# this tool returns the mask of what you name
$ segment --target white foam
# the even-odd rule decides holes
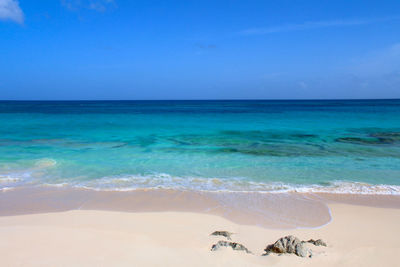
[[[3,192],[10,191],[16,188],[12,187],[2,187],[4,188],[0,188],[0,191]]]
[[[31,177],[32,173],[29,171],[26,171],[22,172],[12,172],[4,174],[0,174],[0,189],[2,189],[2,191],[8,190],[10,188],[14,188],[22,185],[27,184],[31,181]]]
[[[56,187],[58,188],[67,187],[71,185],[67,183],[58,183],[54,184],[48,183],[44,183],[46,184],[42,184],[42,186],[49,187]]]
[[[357,182],[335,181],[327,185],[305,185],[278,183],[278,182],[265,183],[250,181],[243,178],[227,178],[223,179],[219,178],[181,177],[176,177],[165,174],[156,174],[151,176],[132,175],[112,177],[105,177],[82,183],[74,184],[73,187],[78,187],[95,190],[106,191],[129,191],[141,189],[163,189],[186,190],[198,191],[221,192],[248,192],[271,193],[288,193],[292,192],[307,193],[326,193],[349,194],[387,195],[400,195],[400,186],[394,185],[375,185]]]
[[[16,177],[10,176],[9,175],[3,176],[0,175],[0,183],[14,183],[20,181],[21,179]]]
[[[79,182],[75,179],[70,181],[57,179],[58,183],[51,183],[47,179],[45,183],[39,179],[32,180],[30,172],[0,175],[0,189],[5,188],[22,186],[27,184],[40,186],[61,187],[69,187],[82,188],[100,191],[129,191],[145,189],[167,189],[189,191],[222,192],[248,192],[271,193],[288,193],[292,192],[305,193],[322,193],[345,194],[382,195],[400,195],[400,186],[396,185],[388,185],[380,184],[376,185],[358,182],[336,181],[326,185],[317,185],[319,184],[307,185],[291,184],[275,182],[265,183],[261,182],[249,181],[248,179],[239,177],[235,178],[218,178],[186,177],[172,176],[168,174],[160,173],[149,175],[132,175],[108,176],[83,182]],[[46,167],[48,162],[52,162],[46,160]],[[52,166],[56,165],[53,161]]]

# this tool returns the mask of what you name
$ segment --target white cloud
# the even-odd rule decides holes
[[[113,6],[115,6],[115,1],[113,0],[61,0],[62,5],[68,9],[72,11],[77,11],[81,9],[87,9],[102,12],[106,11],[108,7]]]
[[[24,15],[22,10],[21,9],[17,0],[0,0],[0,20],[10,20],[18,23],[23,24],[24,20]]]
[[[386,17],[384,18],[360,19],[342,20],[312,21],[295,24],[288,24],[263,28],[258,28],[248,29],[240,32],[241,35],[262,35],[283,32],[297,31],[315,29],[333,27],[339,27],[361,25],[370,24],[380,22],[390,21],[400,19],[400,17]]]

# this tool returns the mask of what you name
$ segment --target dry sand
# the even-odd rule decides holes
[[[0,266],[304,266],[399,266],[400,244],[400,209],[371,207],[336,203],[329,203],[333,220],[328,224],[317,229],[278,230],[237,224],[220,216],[201,213],[181,212],[129,212],[77,210],[49,213],[0,217]],[[328,247],[312,247],[314,251],[314,258],[301,258],[294,255],[271,256],[261,256],[266,245],[275,241],[279,238],[290,234],[297,235],[300,239],[321,238],[328,242]],[[227,230],[235,233],[233,240],[242,243],[255,253],[249,254],[229,248],[214,252],[210,252],[211,244],[225,238],[208,235],[215,230]]]

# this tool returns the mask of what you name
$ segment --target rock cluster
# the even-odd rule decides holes
[[[215,231],[210,235],[219,236],[223,236],[227,238],[229,240],[231,240],[231,235],[234,234],[227,231]]]
[[[312,244],[316,246],[324,246],[326,247],[327,245],[322,239],[314,240],[315,239],[311,239],[307,241],[307,242]]]
[[[274,243],[269,245],[264,249],[265,253],[263,257],[272,253],[281,254],[287,253],[288,254],[294,254],[300,257],[307,257],[311,258],[313,254],[312,250],[307,247],[307,244],[312,244],[316,246],[328,246],[322,239],[316,239],[318,240],[311,239],[307,241],[302,241],[295,236],[289,235],[281,238]],[[239,243],[228,241],[221,240],[212,245],[211,251],[216,251],[223,247],[230,247],[234,250],[240,251],[244,251],[247,253],[252,253],[243,245]],[[223,236],[230,240],[232,233],[225,231],[215,231],[210,235],[219,236]]]
[[[340,142],[356,144],[363,145],[379,145],[396,144],[400,142],[400,132],[377,132],[373,133],[369,133],[368,135],[360,137],[342,137],[335,139],[336,142]]]
[[[267,246],[265,250],[265,255],[269,255],[271,253],[283,254],[284,253],[294,254],[300,257],[312,257],[312,250],[307,248],[306,243],[310,243],[316,246],[328,246],[324,241],[320,239],[316,240],[311,239],[307,241],[302,241],[296,237],[290,235],[279,239],[273,244]]]
[[[245,246],[239,243],[221,240],[214,244],[212,246],[211,251],[215,251],[218,250],[223,247],[231,247],[233,250],[244,251],[247,253],[251,253]],[[210,235],[218,236],[222,236],[228,239],[229,240],[231,240],[231,235],[234,234],[227,231],[215,231]]]
[[[221,240],[222,241],[218,241],[216,244],[212,245],[211,251],[215,251],[220,249],[222,247],[230,247],[234,250],[244,251],[247,253],[252,253],[243,245],[235,242],[225,241]]]
[[[280,254],[284,253],[295,254],[298,256],[303,257],[311,257],[312,255],[310,250],[305,247],[303,242],[298,239],[297,237],[291,236],[288,236],[281,238],[278,240],[273,244],[267,246],[265,250],[265,254],[263,255],[268,255],[271,253],[275,253]]]

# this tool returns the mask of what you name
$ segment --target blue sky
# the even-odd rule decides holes
[[[253,99],[319,99],[342,98],[400,98],[400,1],[333,1],[315,0],[305,1],[201,0],[197,1],[75,0],[0,0],[0,99]]]

